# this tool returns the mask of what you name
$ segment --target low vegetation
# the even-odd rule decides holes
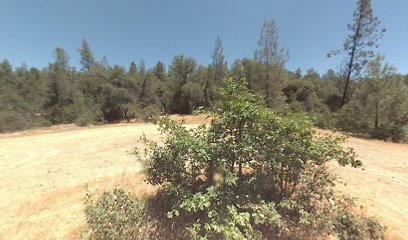
[[[334,177],[327,169],[327,162],[335,161],[343,166],[361,167],[361,162],[355,159],[353,150],[342,148],[339,144],[341,140],[330,136],[315,136],[312,124],[306,116],[297,114],[277,114],[265,106],[261,97],[248,90],[244,78],[226,81],[227,87],[223,90],[220,102],[209,126],[204,125],[193,129],[188,129],[166,117],[157,119],[161,132],[167,136],[162,145],[145,139],[146,147],[139,156],[147,160],[147,181],[161,188],[154,198],[146,201],[138,200],[121,190],[103,194],[96,202],[88,202],[86,213],[90,229],[89,238],[104,239],[124,238],[131,239],[145,238],[157,228],[169,237],[174,233],[175,239],[183,238],[188,239],[322,239],[330,235],[343,239],[384,239],[384,228],[374,219],[359,215],[351,199],[336,194],[333,189]]]

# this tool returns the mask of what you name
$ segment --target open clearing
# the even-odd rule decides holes
[[[0,212],[0,239],[77,239],[85,225],[83,200],[88,189],[92,192],[111,188],[119,184],[141,195],[146,194],[153,188],[145,184],[139,173],[144,166],[128,153],[136,146],[140,146],[139,138],[145,133],[151,140],[160,140],[160,135],[153,124],[115,124],[82,128],[66,125],[11,134],[0,135]],[[344,146],[355,148],[359,158],[364,161],[364,169],[344,168],[333,166],[333,170],[340,176],[342,184],[338,184],[336,188],[357,198],[368,208],[362,210],[380,218],[388,227],[389,239],[408,239],[408,145],[388,143],[379,141],[354,138],[349,138]],[[191,127],[205,119],[186,119]]]

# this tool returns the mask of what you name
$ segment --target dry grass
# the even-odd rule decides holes
[[[121,124],[87,128],[55,129],[34,130],[21,133],[2,135],[0,139],[0,207],[2,214],[0,221],[0,239],[62,239],[68,236],[85,222],[83,211],[83,201],[87,184],[92,191],[97,188],[102,190],[111,188],[116,184],[124,184],[144,168],[142,164],[136,162],[134,157],[129,155],[128,151],[140,144],[139,139],[144,133],[153,139],[159,140],[159,136],[154,125],[148,124],[139,125],[135,124]]]
[[[18,133],[0,135],[0,209],[2,213],[0,220],[0,239],[77,239],[79,235],[86,227],[83,200],[87,188],[92,192],[99,192],[112,188],[118,184],[140,197],[150,196],[156,190],[145,182],[139,173],[144,167],[127,153],[135,146],[140,146],[139,138],[144,132],[150,139],[160,141],[160,136],[153,124],[115,124],[115,125],[95,126],[80,128],[71,125],[57,126]],[[345,145],[354,148],[365,165],[364,169],[341,168],[333,165],[333,170],[340,175],[342,182],[346,182],[347,186],[339,184],[338,189],[357,197],[366,206],[370,215],[375,214],[388,226],[390,239],[408,239],[408,145],[389,143],[378,141],[354,138],[349,138]],[[209,120],[205,115],[183,117],[191,127]],[[173,119],[180,121],[183,116],[172,116]]]
[[[170,118],[171,119],[175,121],[180,123],[191,124],[198,124],[196,125],[205,124],[209,124],[211,121],[211,119],[209,115],[204,114],[200,114],[198,115],[171,115]]]

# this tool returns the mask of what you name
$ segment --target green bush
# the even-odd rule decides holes
[[[147,202],[139,200],[121,188],[116,188],[109,192],[105,192],[96,200],[88,193],[86,199],[86,207],[85,211],[87,222],[90,228],[89,231],[83,234],[83,238],[88,239],[117,239],[136,240],[161,239],[167,235],[166,239],[183,239],[184,233],[183,228],[178,227],[174,222],[155,214],[161,209],[150,210],[150,206],[153,204],[157,205],[156,197]]]
[[[149,121],[153,119],[155,117],[160,115],[161,113],[161,109],[156,105],[149,105],[142,109],[142,110],[139,116],[139,118],[145,121]]]
[[[382,140],[386,140],[391,138],[395,138],[393,128],[389,126],[385,125],[381,125],[371,130],[371,136],[374,138]]]
[[[86,125],[97,123],[95,122],[100,122],[103,117],[102,118],[102,113],[97,113],[90,111],[86,111],[78,117],[75,121],[75,125],[83,127],[84,126],[88,126]]]
[[[361,162],[355,159],[352,149],[344,150],[339,143],[344,139],[334,138],[330,136],[316,137],[312,123],[305,117],[294,115],[280,116],[264,106],[260,97],[248,91],[244,80],[233,81],[229,80],[222,94],[217,113],[214,114],[211,126],[204,125],[193,129],[188,129],[167,118],[157,119],[161,132],[168,136],[162,145],[146,140],[147,147],[144,153],[147,160],[147,170],[148,180],[151,184],[163,186],[165,194],[163,206],[167,206],[167,217],[185,223],[191,239],[313,239],[320,238],[329,234],[341,237],[343,233],[341,226],[336,211],[340,198],[333,192],[334,177],[328,172],[326,164],[330,161],[336,161],[341,165],[361,166]],[[352,223],[362,234],[368,234],[369,228]],[[375,231],[381,232],[380,225],[375,222],[371,225]],[[349,208],[347,214],[354,217],[353,209]]]
[[[311,116],[313,122],[316,127],[323,129],[334,129],[336,125],[336,114],[334,114],[329,112],[321,113],[317,113],[313,112],[308,115]]]
[[[407,125],[402,128],[403,136],[403,140],[404,142],[408,142],[408,125]]]
[[[33,119],[31,123],[31,127],[47,127],[52,126],[52,123],[48,120],[42,116],[38,116]]]
[[[88,204],[85,211],[88,223],[92,231],[92,239],[143,239],[140,235],[139,229],[141,228],[146,217],[144,215],[144,206],[141,202],[136,201],[127,193],[123,190],[119,189],[115,189],[111,192],[107,192],[103,193],[96,203],[88,202]]]
[[[364,114],[364,107],[359,105],[352,102],[342,107],[340,111],[337,113],[336,124],[337,128],[342,129],[340,130],[356,133],[366,133],[370,132],[370,128],[369,127],[370,125],[365,115]]]
[[[393,126],[392,130],[391,128],[391,132],[390,136],[392,141],[397,142],[408,142],[408,126]]]
[[[351,207],[355,207],[354,201],[348,198],[344,198],[339,201],[335,212],[336,218],[335,216],[334,226],[337,236],[341,240],[348,240],[371,239],[385,239],[385,227],[380,225],[376,219],[368,217],[364,217],[356,215],[351,214],[347,209]]]
[[[0,113],[0,132],[11,132],[24,130],[28,128],[29,127],[29,123],[23,115],[17,112],[7,111],[3,111],[1,112]]]
[[[155,116],[159,116],[162,113],[160,107],[154,104],[152,104],[145,107],[142,107],[138,105],[129,105],[125,108],[127,109],[125,116],[125,118],[129,123],[132,119],[136,120],[141,121],[148,121],[152,120]]]

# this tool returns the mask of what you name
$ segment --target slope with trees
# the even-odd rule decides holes
[[[152,68],[147,67],[142,60],[138,65],[132,62],[128,69],[117,65],[110,65],[105,57],[100,60],[96,58],[88,41],[84,38],[78,51],[80,58],[80,66],[79,71],[70,65],[69,56],[63,48],[57,47],[54,51],[55,60],[48,67],[41,69],[22,67],[13,68],[6,59],[0,65],[0,98],[0,132],[23,130],[33,127],[55,124],[75,123],[79,125],[95,124],[109,122],[129,121],[133,119],[146,120],[155,115],[166,114],[190,114],[196,109],[214,110],[225,78],[231,76],[235,79],[246,79],[248,89],[263,96],[266,106],[283,115],[293,112],[307,113],[318,127],[345,130],[378,138],[399,141],[406,141],[408,137],[407,102],[406,92],[408,76],[401,75],[388,64],[382,62],[384,58],[376,56],[375,49],[384,31],[379,28],[380,21],[374,16],[371,0],[358,0],[352,23],[347,26],[350,32],[342,49],[331,54],[344,54],[344,63],[340,72],[330,70],[321,75],[312,69],[303,71],[299,68],[294,71],[286,69],[285,64],[288,59],[288,51],[280,46],[278,28],[275,22],[266,20],[261,27],[258,45],[253,58],[236,59],[230,66],[227,65],[221,39],[217,37],[209,66],[199,65],[194,58],[181,54],[174,57],[171,63],[167,65],[160,61]]]

